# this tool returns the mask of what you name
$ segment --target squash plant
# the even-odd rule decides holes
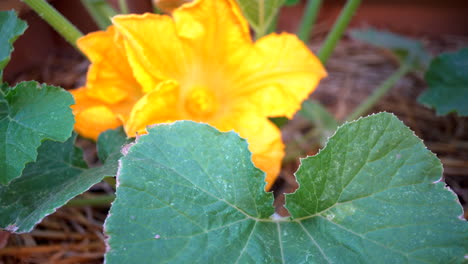
[[[252,162],[251,142],[241,137],[239,131],[221,131],[206,123],[186,120],[157,122],[136,138],[128,138],[128,129],[116,128],[101,133],[97,139],[98,156],[103,166],[89,169],[82,156],[82,150],[74,144],[77,136],[72,130],[76,123],[70,107],[75,103],[72,94],[60,88],[34,82],[24,82],[12,87],[5,83],[0,85],[0,228],[15,233],[30,232],[43,218],[105,178],[116,177],[116,196],[105,224],[108,249],[104,259],[108,263],[199,262],[222,263],[463,263],[468,249],[468,224],[461,218],[462,210],[455,194],[441,181],[443,167],[438,158],[426,148],[419,138],[391,113],[381,113],[359,118],[402,76],[412,70],[424,68],[426,56],[403,41],[397,45],[403,66],[396,75],[383,82],[377,95],[370,97],[365,106],[350,115],[349,121],[337,121],[318,104],[306,101],[300,113],[314,122],[323,122],[326,133],[335,130],[324,147],[317,155],[301,159],[301,164],[295,175],[300,188],[285,197],[290,216],[279,216],[272,207],[273,194],[265,191],[265,173]],[[454,110],[466,115],[465,103],[451,93],[466,92],[467,50],[463,50],[456,54],[447,54],[433,60],[426,75],[430,88],[419,100],[434,107],[442,114]],[[240,8],[259,38],[268,32],[283,1],[256,1],[254,5],[239,0]],[[26,25],[11,12],[0,12],[0,75],[9,60],[13,41],[26,30]],[[324,64],[360,2],[350,0],[319,55]],[[42,2],[32,8],[46,8],[41,13],[47,18],[50,7]],[[74,44],[75,31],[66,38]],[[310,16],[317,12],[311,8],[306,15]],[[202,31],[184,33],[198,36]],[[447,86],[460,88],[446,92]]]

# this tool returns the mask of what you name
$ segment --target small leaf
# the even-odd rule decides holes
[[[468,48],[464,48],[457,52],[453,53],[445,53],[433,59],[425,76],[426,81],[429,87],[418,99],[419,102],[431,107],[435,108],[438,115],[444,115],[452,112],[456,112],[462,116],[468,116]]]
[[[285,0],[237,0],[238,3],[244,15],[249,22],[250,25],[257,34],[261,36],[265,34],[268,29],[270,24],[272,23],[280,8],[283,4]]]
[[[286,117],[282,116],[280,117],[270,117],[268,118],[276,127],[281,128],[286,125],[289,121],[290,120]]]
[[[6,66],[10,59],[13,48],[12,44],[19,36],[23,34],[27,27],[26,23],[17,17],[14,11],[0,11],[0,81],[3,74],[3,70]]]
[[[246,142],[232,132],[222,133],[207,125],[185,121],[153,127],[133,145],[121,160],[118,178],[120,184],[105,227],[109,236],[106,263],[150,263],[155,261],[177,263],[457,263],[462,262],[468,247],[468,224],[457,217],[463,214],[454,194],[446,189],[443,183],[432,183],[441,177],[442,166],[436,157],[425,148],[421,141],[393,115],[384,113],[365,118],[342,126],[332,138],[326,148],[316,156],[305,159],[297,174],[300,187],[296,193],[287,196],[287,204],[293,219],[272,218],[272,195],[264,192],[264,174],[253,166]]]
[[[127,138],[127,136],[122,127],[120,127],[112,130],[108,130],[103,133],[101,133],[98,139],[97,144],[97,151],[98,156],[101,161],[105,161],[109,159],[109,157],[114,155],[118,155],[117,161],[121,155],[120,151],[124,145],[132,142],[133,140]]]
[[[388,49],[395,53],[395,54],[399,59],[401,63],[412,63],[417,68],[426,69],[431,58],[429,54],[424,48],[423,44],[419,41],[389,32],[372,29],[367,29],[365,30],[352,30],[351,33],[352,38],[359,40],[378,47]]]
[[[0,89],[0,184],[7,184],[13,179],[19,177],[26,163],[36,160],[37,153],[36,149],[40,146],[41,142],[46,139],[63,142],[69,138],[73,128],[74,120],[70,106],[73,102],[73,98],[71,94],[60,88],[46,85],[40,85],[35,82],[22,82],[15,87],[8,90],[6,94]]]
[[[39,152],[37,162],[28,164],[24,170],[22,176],[14,180],[7,186],[0,186],[0,227],[9,231],[21,233],[31,231],[34,226],[46,216],[54,212],[57,208],[62,206],[74,197],[84,192],[107,176],[115,176],[117,169],[117,160],[115,159],[111,162],[106,162],[102,167],[87,169],[86,164],[82,158],[82,151],[74,146],[75,136],[73,136],[64,143],[49,141],[44,142],[38,150]]]

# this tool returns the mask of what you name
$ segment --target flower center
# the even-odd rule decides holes
[[[184,106],[187,112],[196,118],[205,118],[209,117],[215,113],[218,109],[219,103],[214,93],[210,90],[203,86],[194,86],[189,92],[185,99]]]

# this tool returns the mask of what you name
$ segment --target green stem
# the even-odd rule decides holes
[[[368,112],[372,108],[395,84],[399,80],[405,75],[413,69],[412,64],[408,63],[404,63],[400,65],[398,70],[396,71],[377,87],[375,91],[349,115],[346,119],[347,121],[351,121],[356,119]]]
[[[112,24],[111,19],[109,19],[117,14],[117,12],[104,0],[81,0],[82,4],[83,4],[98,26],[101,30],[105,30],[106,28]]]
[[[154,1],[152,1],[153,5],[153,13],[158,14],[163,14],[162,10],[160,10],[157,6]]]
[[[324,43],[320,49],[318,53],[318,58],[325,64],[336,46],[337,43],[343,34],[361,2],[361,0],[348,0],[346,4],[339,17],[335,23],[331,31],[328,35]]]
[[[74,47],[78,49],[76,45],[76,40],[84,35],[72,24],[53,7],[48,3],[44,0],[22,0],[37,13],[47,22],[66,40]]]
[[[311,35],[317,16],[318,12],[320,9],[323,0],[308,0],[297,34],[299,38],[300,39],[305,43],[307,43]]]
[[[127,5],[127,0],[119,0],[118,4],[119,4],[120,13],[123,14],[128,14],[129,12],[128,3]]]
[[[272,21],[268,27],[265,35],[267,35],[271,33],[274,33],[276,31],[279,17],[279,13],[277,14],[273,17]]]
[[[96,24],[99,28],[99,29],[103,30],[109,26],[110,24],[110,20],[109,22],[107,18],[101,16],[98,11],[98,10],[94,8],[91,2],[87,0],[81,0],[82,3],[87,10],[90,15],[93,19]]]
[[[107,183],[115,190],[116,188],[116,178],[114,177],[105,177],[103,180]]]
[[[103,195],[95,196],[87,198],[75,198],[69,201],[66,205],[66,206],[71,207],[77,207],[90,206],[99,207],[108,206],[115,200],[115,196],[116,195],[113,194],[109,195]]]

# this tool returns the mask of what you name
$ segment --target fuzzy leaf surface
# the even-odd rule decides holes
[[[89,169],[83,159],[82,154],[82,150],[74,146],[75,136],[73,136],[64,143],[49,141],[44,142],[39,149],[39,153],[37,162],[28,164],[25,169],[22,176],[14,180],[7,186],[0,186],[0,228],[15,232],[22,233],[31,231],[33,227],[45,217],[50,214],[76,196],[84,192],[107,176],[116,176],[118,160],[121,152],[117,151],[110,153],[103,166]],[[113,132],[109,131],[103,134]],[[112,135],[109,138],[116,136]]]
[[[432,183],[441,177],[441,164],[434,155],[427,150],[419,139],[393,115],[385,113],[365,118],[342,126],[332,138],[326,148],[316,156],[304,159],[297,175],[300,187],[296,193],[287,196],[287,206],[293,217],[289,219],[273,219],[272,195],[264,192],[264,174],[253,166],[246,142],[233,132],[222,133],[207,125],[185,121],[153,127],[133,145],[121,160],[118,178],[117,196],[105,225],[110,249],[106,255],[106,263],[150,262],[154,261],[176,263],[437,263],[461,263],[467,250],[468,225],[457,217],[463,214],[454,194],[445,188],[443,183]]]
[[[63,142],[71,136],[74,122],[74,118],[70,107],[74,102],[72,95],[68,92],[58,87],[46,85],[40,85],[35,82],[22,82],[15,87],[9,89],[5,92],[0,89],[0,184],[6,185],[12,180],[20,176],[25,166],[25,164],[36,160],[37,154],[37,149],[45,139]]]
[[[13,48],[12,44],[19,36],[23,34],[27,27],[26,23],[18,18],[14,11],[0,11],[0,81],[3,74],[3,70],[9,62]]]
[[[426,71],[425,79],[429,87],[418,99],[418,101],[435,109],[438,115],[444,115],[452,112],[456,112],[461,116],[468,116],[468,48],[464,48],[457,52],[453,53],[445,53],[433,59],[427,72]]]

